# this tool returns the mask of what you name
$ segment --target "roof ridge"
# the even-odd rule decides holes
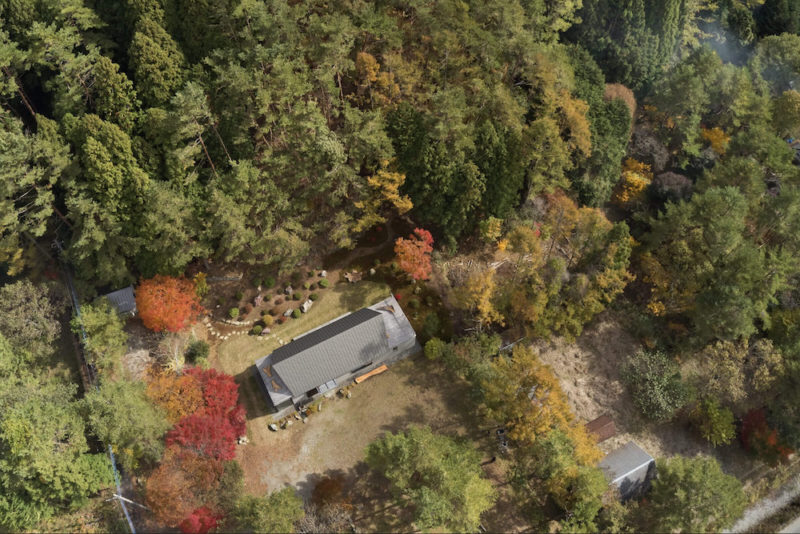
[[[292,357],[293,356],[336,337],[375,317],[381,316],[380,312],[367,308],[363,308],[345,315],[325,325],[304,333],[303,335],[276,349],[272,352],[273,356],[272,362],[273,366]],[[343,323],[353,323],[349,324],[343,328]],[[313,336],[309,336],[310,333],[317,334]]]

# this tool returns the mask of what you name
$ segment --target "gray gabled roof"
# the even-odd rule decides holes
[[[118,290],[105,295],[105,296],[112,304],[117,310],[119,314],[123,314],[136,312],[136,305],[133,286],[129,286]]]
[[[385,325],[380,312],[364,308],[308,333],[277,349],[270,356],[272,367],[295,398],[334,379],[349,373],[360,367],[383,358],[389,349]]]

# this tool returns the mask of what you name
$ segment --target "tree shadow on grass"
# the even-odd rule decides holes
[[[409,510],[401,505],[391,494],[388,481],[383,477],[373,471],[363,461],[348,469],[330,469],[320,473],[313,473],[308,475],[294,486],[307,505],[322,506],[327,503],[342,504],[352,510],[352,519],[360,532],[406,532],[411,530],[412,517]],[[337,480],[341,488],[341,495],[331,495],[320,492],[315,495],[315,489],[320,482],[326,480]]]
[[[249,367],[234,377],[235,381],[239,386],[239,393],[240,401],[245,407],[247,420],[256,419],[271,414],[269,400],[268,402],[266,390],[257,375],[255,365]]]
[[[388,287],[378,295],[379,291],[372,285],[375,283],[370,283],[370,287],[365,288],[357,286],[365,282],[356,282],[355,286],[351,287],[343,286],[348,282],[338,282],[342,286],[337,286],[334,290],[340,294],[340,301],[344,312],[353,311],[375,304],[381,298],[389,297],[390,291]]]

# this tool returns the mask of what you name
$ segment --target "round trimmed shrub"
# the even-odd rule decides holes
[[[310,282],[306,282],[303,284],[303,288],[307,290],[310,288],[311,284]]]
[[[319,297],[316,293],[312,293],[309,295],[309,299],[312,301],[316,301]]]
[[[254,287],[257,287],[262,285],[262,280],[258,278],[254,278],[252,282]]]
[[[276,305],[281,305],[283,303],[283,299],[279,297],[279,298],[276,299],[274,303]]]
[[[237,300],[241,300],[242,299],[244,295],[242,291],[238,291],[235,295],[235,297]]]
[[[231,319],[235,319],[239,317],[240,311],[238,307],[234,307],[229,310],[229,315]]]
[[[260,335],[263,329],[261,325],[254,325],[252,328],[251,333],[254,335]]]
[[[319,285],[321,288],[325,288],[329,287],[330,283],[328,279],[326,278],[324,278],[319,281]]]
[[[420,306],[420,302],[416,299],[411,299],[413,300],[409,300],[408,304],[411,309],[418,309]]]
[[[196,363],[198,359],[203,358],[207,358],[209,354],[209,345],[205,341],[199,340],[195,340],[190,343],[185,353],[186,360],[191,363]]]
[[[685,382],[681,378],[679,366],[663,352],[642,350],[630,357],[622,367],[621,374],[623,379],[631,390],[634,402],[645,417],[655,421],[665,421],[671,419],[674,414],[689,402],[691,395],[691,391]]]
[[[263,324],[267,327],[269,327],[273,325],[275,320],[273,316],[269,315],[267,315],[262,318]]]
[[[222,297],[218,297],[216,303],[221,306],[222,305],[225,303],[225,299]]]
[[[269,310],[268,313],[271,316],[275,316],[279,313],[277,309],[273,308]]]
[[[298,309],[294,309],[296,310],[293,310],[292,314],[291,314],[294,319],[296,319],[300,318],[301,314],[301,311]]]
[[[269,276],[263,279],[263,287],[267,288],[271,288],[274,287],[275,283],[276,282],[274,277]]]
[[[301,299],[302,297],[302,293],[298,292],[294,292],[292,296],[293,300],[297,301]]]

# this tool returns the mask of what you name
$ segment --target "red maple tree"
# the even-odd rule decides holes
[[[195,510],[178,525],[183,534],[206,534],[217,526],[218,521],[222,518],[222,515],[214,514],[208,507],[204,506]]]
[[[430,255],[433,249],[433,238],[429,231],[417,227],[409,239],[399,238],[396,240],[394,249],[397,256],[399,268],[408,274],[415,280],[425,280],[429,278],[431,273],[431,268]]]
[[[740,436],[743,447],[768,463],[774,465],[780,460],[786,460],[793,451],[780,442],[777,431],[767,423],[765,409],[752,409],[743,417]]]
[[[137,308],[143,323],[149,329],[161,332],[165,331],[174,332],[179,331],[196,320],[204,311],[195,290],[194,282],[186,279],[157,275],[153,278],[141,281],[136,290],[135,298]]]
[[[245,413],[244,409],[238,402],[238,386],[232,376],[213,369],[203,370],[199,368],[192,368],[186,371],[186,375],[193,377],[201,387],[205,405],[203,413],[210,415],[218,415],[228,420],[236,437],[244,435],[246,430]]]
[[[166,442],[168,446],[178,445],[185,449],[215,460],[230,460],[234,458],[237,435],[229,419],[220,413],[211,412],[194,414],[183,418],[174,428],[167,433]]]

